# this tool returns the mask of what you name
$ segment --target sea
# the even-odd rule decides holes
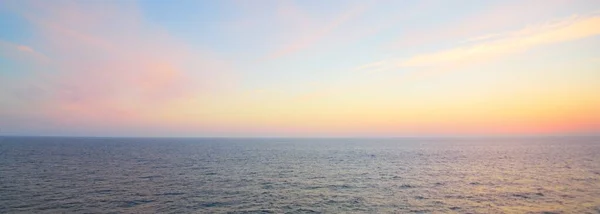
[[[38,137],[0,137],[0,213],[547,213],[600,213],[600,138],[596,137],[400,138],[134,138]]]

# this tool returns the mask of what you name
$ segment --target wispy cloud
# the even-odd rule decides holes
[[[393,61],[389,60],[380,60],[382,61],[378,61],[362,65],[355,68],[355,71],[366,72],[378,72],[385,71],[396,68],[397,66],[394,65]]]
[[[454,22],[440,24],[432,27],[428,27],[411,31],[403,35],[391,44],[387,44],[386,47],[400,48],[420,46],[421,45],[443,41],[450,41],[476,35],[495,30],[523,24],[523,20],[529,17],[543,16],[553,12],[570,1],[563,0],[550,0],[546,1],[532,0],[527,1],[503,1],[499,4],[493,4],[485,9],[466,16]],[[490,39],[491,34],[473,38],[474,39]]]
[[[231,71],[226,62],[206,52],[194,50],[179,42],[162,29],[145,23],[135,4],[115,5],[111,2],[98,2],[90,3],[61,1],[57,2],[24,1],[11,3],[12,8],[32,23],[37,36],[32,39],[31,46],[2,43],[3,49],[10,48],[15,51],[37,56],[51,62],[42,70],[27,77],[29,84],[39,84],[43,81],[51,99],[47,99],[42,108],[49,113],[46,117],[53,117],[62,121],[105,122],[110,121],[120,123],[151,118],[151,111],[168,105],[171,100],[197,96],[202,92],[228,81],[227,77]],[[49,74],[46,70],[54,71]],[[31,63],[40,63],[35,60]]]
[[[342,25],[362,14],[365,10],[369,9],[369,5],[363,4],[352,5],[329,21],[314,20],[309,17],[308,13],[303,13],[299,7],[290,4],[287,4],[285,8],[280,11],[280,16],[290,17],[298,23],[300,23],[306,31],[301,36],[289,41],[282,47],[267,55],[266,59],[274,59],[288,55],[310,47],[329,35]]]
[[[40,52],[35,50],[31,47],[26,45],[20,44],[16,44],[6,41],[0,40],[0,56],[4,56],[13,59],[22,59],[27,60],[27,59],[35,61],[37,63],[46,63],[49,61],[48,57],[44,54]]]
[[[551,44],[571,41],[594,36],[600,35],[600,17],[595,12],[594,14],[585,16],[576,15],[558,20],[537,25],[528,26],[520,30],[494,34],[475,37],[464,40],[470,43],[461,43],[460,46],[449,49],[414,55],[407,58],[399,58],[388,60],[378,61],[359,66],[354,70],[371,71],[376,71],[396,69],[407,67],[432,67],[443,66],[446,68],[451,68],[494,59],[498,57],[529,50],[537,47]]]
[[[470,46],[453,48],[432,53],[416,55],[400,62],[398,66],[421,66],[444,65],[455,63],[466,63],[488,59],[521,51],[525,51],[535,47],[550,44],[570,41],[593,36],[600,35],[600,30],[600,16],[574,16],[562,20],[541,25],[528,27],[522,30],[495,35],[495,39],[487,40]]]

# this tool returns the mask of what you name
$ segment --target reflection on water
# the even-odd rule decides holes
[[[465,213],[537,212],[600,213],[600,138],[533,138],[475,139],[142,139],[94,138],[4,138],[0,141],[0,213],[29,212],[273,212],[309,213],[314,212],[391,212],[410,213],[450,212]]]

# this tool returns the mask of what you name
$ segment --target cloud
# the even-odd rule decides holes
[[[312,20],[308,14],[302,12],[302,10],[296,6],[291,4],[286,4],[284,8],[280,10],[279,15],[285,17],[289,20],[292,20],[300,25],[298,26],[306,31],[300,36],[288,42],[282,47],[268,54],[266,58],[269,59],[274,59],[282,57],[302,50],[311,47],[324,38],[330,35],[342,25],[362,14],[370,5],[363,4],[353,5],[341,13],[336,15],[333,19],[323,24],[321,20]]]
[[[320,48],[330,45],[335,45],[338,47],[355,44],[362,40],[379,34],[383,31],[391,29],[401,23],[417,16],[424,11],[428,11],[436,7],[439,1],[434,0],[424,0],[412,3],[389,1],[377,1],[361,2],[345,6],[340,12],[332,15],[332,17],[322,18],[317,18],[317,11],[307,11],[289,1],[280,1],[280,8],[275,19],[283,21],[283,27],[278,29],[276,35],[282,35],[283,45],[268,53],[261,59],[274,59],[286,56],[311,48]],[[390,8],[398,8],[402,11],[394,10],[386,10],[385,7]]]
[[[382,61],[378,61],[370,63],[369,63],[359,66],[353,70],[363,72],[378,72],[387,71],[396,67],[392,62],[391,60],[380,60]]]
[[[489,59],[500,56],[526,50],[540,46],[556,43],[566,42],[583,38],[600,35],[600,27],[600,16],[590,16],[584,17],[578,16],[574,16],[558,21],[536,26],[528,27],[522,30],[495,35],[495,39],[488,40],[464,47],[459,47],[432,53],[416,55],[400,62],[398,65],[402,67],[425,66],[445,65],[459,63],[467,63]]]
[[[2,56],[13,59],[28,60],[32,60],[38,63],[47,63],[49,60],[46,55],[35,50],[31,47],[26,45],[12,43],[7,41],[0,40],[0,56]]]
[[[17,49],[20,51],[28,52],[30,53],[34,53],[35,51],[30,47],[22,45],[18,45],[20,46],[17,46]]]
[[[360,66],[357,68],[356,69],[357,71],[368,70],[372,70],[370,69],[381,67],[381,66],[386,64],[386,60],[381,60],[383,61],[378,61],[370,63]]]
[[[432,28],[426,27],[422,29],[411,30],[391,44],[387,44],[386,47],[402,48],[418,46],[443,41],[450,41],[458,39],[462,37],[467,37],[495,30],[523,24],[523,20],[527,20],[531,17],[541,17],[547,14],[550,14],[564,5],[570,2],[565,0],[549,0],[545,1],[535,0],[527,1],[504,1],[499,4],[492,5],[486,9],[466,16],[454,22],[444,23],[440,23]],[[486,39],[486,37],[492,35],[486,35],[478,39]]]
[[[19,52],[42,57],[49,62],[25,78],[21,84],[43,85],[50,97],[40,107],[47,113],[46,117],[51,117],[66,123],[79,122],[103,123],[107,122],[128,123],[137,123],[153,117],[152,113],[170,105],[172,100],[193,98],[208,90],[217,90],[221,82],[231,82],[232,70],[226,61],[220,59],[210,52],[192,48],[172,37],[160,27],[146,23],[137,6],[130,2],[86,2],[60,1],[47,2],[41,1],[15,1],[10,3],[10,8],[28,20],[31,24],[35,33],[30,45],[16,45],[5,42],[0,44],[4,53],[6,48]],[[33,60],[29,63],[39,63],[39,60]]]
[[[591,15],[585,16],[580,16],[576,15],[558,20],[537,25],[528,26],[520,30],[479,36],[467,39],[458,47],[427,53],[414,55],[407,58],[399,58],[377,61],[359,66],[353,70],[362,71],[384,71],[402,68],[419,67],[427,67],[436,69],[442,66],[446,70],[466,66],[470,64],[492,60],[505,55],[526,51],[540,46],[571,41],[585,38],[600,35],[600,17],[596,12]]]

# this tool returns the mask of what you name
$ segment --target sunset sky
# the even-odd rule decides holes
[[[0,135],[22,135],[239,137],[252,136],[354,136],[529,135],[600,134],[600,0],[509,0],[487,1],[440,0],[340,1],[266,1],[167,1],[159,0],[137,1],[44,1],[0,0]]]

